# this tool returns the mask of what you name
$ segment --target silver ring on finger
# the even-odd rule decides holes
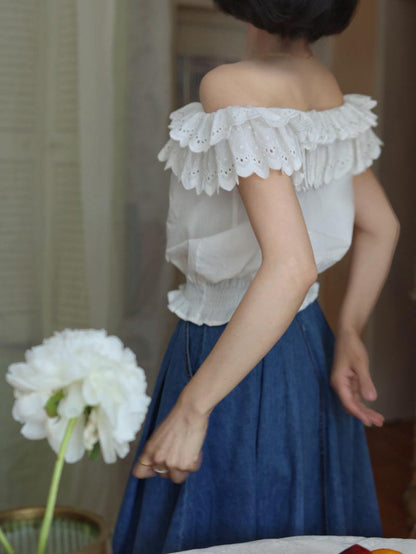
[[[153,469],[156,473],[160,473],[163,474],[168,473],[168,469],[164,469],[154,468]]]

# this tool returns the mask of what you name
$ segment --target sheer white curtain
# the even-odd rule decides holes
[[[116,33],[116,0],[76,0],[77,21],[78,73],[78,141],[81,198],[84,220],[84,248],[89,306],[89,320],[92,327],[104,326],[108,331],[118,332],[121,316],[122,246],[121,227],[114,224],[120,219],[121,202],[117,195],[124,192],[117,182],[116,162],[120,153],[117,148],[116,121],[116,91],[118,86],[123,87],[123,80],[118,80],[116,60],[117,48],[122,45],[121,38]],[[126,9],[123,1],[118,3],[118,11]]]
[[[167,139],[167,127],[172,97],[172,0],[128,0],[126,15],[128,22],[128,32],[126,44],[126,128],[124,157],[125,163],[125,206],[124,215],[125,235],[125,284],[123,325],[119,335],[136,354],[138,362],[146,371],[149,395],[151,394],[168,341],[178,318],[167,309],[167,291],[175,287],[176,269],[165,261],[165,229],[168,206],[169,175],[157,159],[157,154]],[[137,442],[126,459],[120,462],[114,476],[115,482],[112,487],[113,501],[108,508],[109,517],[115,517],[124,489]]]
[[[54,456],[45,441],[28,441],[19,434],[19,425],[11,418],[12,391],[3,378],[10,362],[23,360],[25,350],[62,328],[106,328],[135,350],[139,364],[147,370],[150,393],[174,318],[166,309],[166,293],[173,275],[164,258],[164,229],[167,206],[167,178],[155,157],[166,135],[166,125],[170,104],[170,1],[86,0],[0,0],[0,31],[4,45],[0,50],[0,225],[0,358],[3,384],[0,388],[0,509],[45,502]],[[114,521],[134,450],[134,446],[129,458],[112,465],[87,460],[65,467],[59,503],[102,513],[110,524]]]

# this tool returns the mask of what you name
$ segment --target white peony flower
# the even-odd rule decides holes
[[[24,436],[31,439],[46,438],[54,451],[58,452],[70,418],[77,418],[65,455],[65,461],[72,463],[81,459],[86,450],[90,452],[99,445],[105,462],[112,463],[119,457],[125,457],[129,450],[129,442],[133,441],[146,415],[151,399],[145,392],[147,384],[144,370],[137,365],[134,353],[115,336],[108,336],[104,329],[98,330],[93,329],[79,330],[65,329],[44,340],[42,344],[29,349],[25,354],[25,362],[14,363],[9,366],[5,380],[14,388],[15,399],[12,414],[15,419],[23,424],[21,431]]]

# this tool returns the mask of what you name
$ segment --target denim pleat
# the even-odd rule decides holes
[[[184,483],[178,484],[158,476],[142,480],[129,475],[113,536],[113,554],[167,554],[189,549],[272,538],[305,535],[344,535],[382,537],[381,521],[370,457],[363,422],[346,412],[329,382],[334,350],[335,338],[317,299],[296,315],[283,335],[253,369],[211,412],[200,469],[190,474]],[[167,347],[153,391],[152,398],[134,460],[135,464],[150,435],[173,407],[180,393],[211,351],[226,325],[207,326],[179,319]]]

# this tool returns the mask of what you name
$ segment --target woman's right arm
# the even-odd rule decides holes
[[[368,354],[361,337],[363,330],[378,299],[389,272],[400,233],[400,224],[380,183],[371,168],[362,173],[354,177],[355,216],[354,235],[351,250],[350,266],[346,292],[342,302],[336,326],[336,341],[333,367],[331,373],[331,385],[337,393],[347,411],[359,418],[367,425],[382,425],[383,416],[362,403],[359,395],[360,391],[366,400],[373,401],[378,396],[370,375]]]
[[[355,218],[354,227],[354,237],[351,252],[351,258],[350,269],[345,296],[342,303],[337,324],[337,331],[352,330],[361,335],[371,313],[378,299],[389,272],[400,233],[400,224],[379,181],[371,168],[354,177]]]

